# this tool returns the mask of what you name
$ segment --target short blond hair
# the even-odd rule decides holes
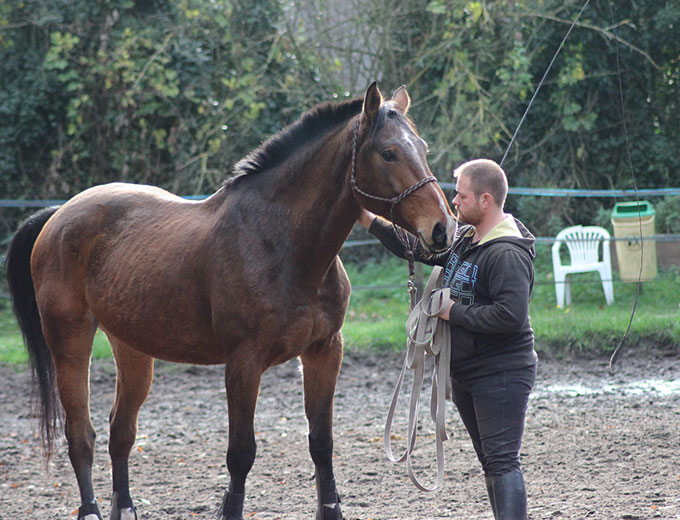
[[[463,175],[469,179],[471,188],[478,199],[483,193],[489,193],[498,207],[503,208],[506,198],[508,190],[507,178],[505,172],[496,162],[486,159],[476,159],[464,163],[454,170],[453,175],[456,179]]]

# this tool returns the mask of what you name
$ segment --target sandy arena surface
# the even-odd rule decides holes
[[[629,345],[614,376],[609,374],[606,357],[570,355],[557,360],[541,356],[536,387],[530,403],[522,455],[529,500],[529,519],[680,519],[680,369],[678,350],[642,349]],[[384,456],[382,442],[385,416],[402,360],[402,353],[374,354],[347,352],[338,385],[335,412],[335,472],[346,520],[411,519],[492,519],[478,462],[453,405],[449,403],[447,421],[451,439],[446,444],[446,477],[442,489],[431,494],[418,491],[408,479],[405,466],[390,463]],[[215,518],[228,479],[225,460],[227,431],[226,403],[222,367],[196,367],[158,363],[154,386],[140,416],[138,439],[131,455],[131,489],[141,520]],[[247,482],[245,518],[268,520],[313,518],[316,507],[312,463],[308,454],[300,375],[296,360],[267,371],[263,379],[256,417],[257,459]],[[0,365],[0,520],[73,520],[80,499],[63,441],[46,472],[30,411],[30,371]],[[112,361],[92,362],[92,414],[98,434],[94,473],[95,485],[103,515],[108,519],[110,492],[107,419],[113,396],[115,371]],[[422,416],[418,456],[421,480],[429,484],[434,477],[433,436],[429,418]],[[394,429],[396,448],[403,447],[407,408],[401,405]]]

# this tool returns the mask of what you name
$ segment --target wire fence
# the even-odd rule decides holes
[[[508,193],[512,195],[523,195],[557,197],[612,197],[619,198],[642,197],[663,197],[671,195],[680,195],[680,188],[666,188],[625,190],[597,190],[550,188],[509,187]],[[68,201],[62,199],[29,199],[25,200],[7,199],[0,199],[0,208],[42,208],[61,205]],[[627,236],[610,236],[610,242],[637,242],[642,240],[646,243],[665,243],[680,242],[680,234],[662,234],[642,235],[638,234]],[[366,239],[364,240],[348,240],[343,246],[343,250],[360,247],[381,247],[378,239]],[[361,285],[353,286],[353,290],[376,290],[400,288],[404,284],[394,285],[386,285]],[[536,245],[550,245],[556,242],[555,237],[539,237],[536,238]],[[594,280],[582,279],[574,280],[573,283],[585,284],[602,283],[599,278]],[[439,182],[441,189],[456,190],[456,183]],[[209,195],[193,195],[181,197],[190,200],[203,200]],[[535,285],[548,284],[554,284],[554,281],[543,281],[537,280]],[[9,298],[8,294],[0,291],[0,298]],[[0,255],[0,263],[4,263],[4,255]],[[614,279],[613,283],[628,283]],[[680,258],[674,259],[676,264],[680,264]]]

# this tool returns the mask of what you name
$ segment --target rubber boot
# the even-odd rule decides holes
[[[517,471],[504,474],[499,477],[491,477],[493,494],[496,514],[496,520],[527,520],[527,504],[526,491],[523,476],[521,472]]]
[[[485,479],[487,492],[493,513],[494,519],[498,520],[498,516],[497,514],[495,501],[493,489],[493,481],[492,477],[485,475]]]

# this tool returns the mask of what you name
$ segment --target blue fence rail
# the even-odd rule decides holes
[[[559,197],[612,197],[616,198],[668,196],[673,195],[680,195],[680,188],[666,188],[644,189],[600,190],[548,188],[509,187],[508,191],[509,195],[525,195]],[[67,200],[55,199],[48,199],[40,200],[36,199],[26,200],[0,199],[0,207],[29,208],[38,208],[54,206],[64,204]],[[439,182],[440,186],[444,189],[456,190],[456,183]],[[193,195],[182,197],[189,200],[204,200],[209,195]]]
[[[562,197],[612,197],[616,198],[665,196],[676,195],[680,195],[680,188],[630,189],[615,190],[593,189],[578,189],[546,188],[508,187],[508,194],[513,195],[528,195],[539,196]],[[440,186],[445,189],[455,189],[455,183],[439,182]]]
[[[675,195],[680,195],[680,188],[633,189],[609,190],[568,189],[560,188],[541,188],[509,187],[508,194],[513,195],[548,196],[553,197],[612,197],[616,198],[645,197],[661,197]],[[0,199],[0,208],[41,208],[62,205],[67,200],[57,199],[30,199],[26,200]],[[673,242],[680,241],[680,234],[656,234],[643,236],[644,241],[653,240],[657,242]],[[365,246],[374,246],[380,243],[377,239],[346,241],[342,249]],[[555,237],[536,237],[536,244],[551,244],[555,242]],[[634,236],[619,237],[611,236],[610,241],[627,241],[640,239],[639,235]],[[442,189],[455,190],[457,184],[446,182],[438,182]],[[182,197],[188,200],[204,200],[209,195],[193,195]],[[378,286],[361,286],[354,289],[379,289],[384,287]],[[4,262],[4,255],[0,255],[0,264]],[[9,297],[4,293],[0,293],[0,298]]]

